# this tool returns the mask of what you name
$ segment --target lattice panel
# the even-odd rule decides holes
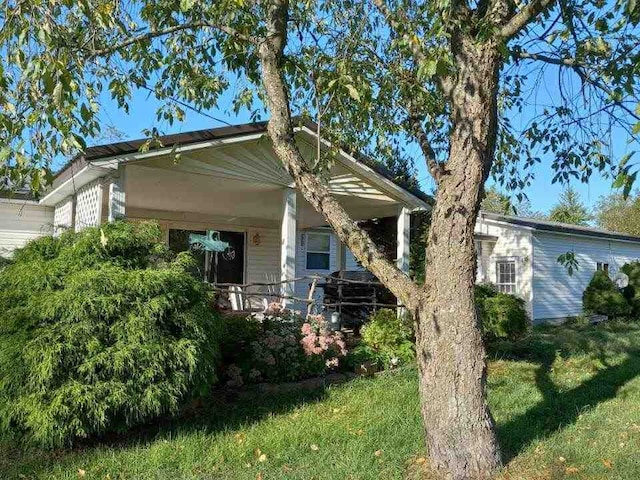
[[[79,231],[86,227],[99,225],[101,220],[102,202],[102,185],[100,179],[86,185],[79,189],[76,195],[75,230]]]
[[[56,205],[54,209],[54,236],[58,235],[69,228],[73,227],[73,197],[69,197]]]

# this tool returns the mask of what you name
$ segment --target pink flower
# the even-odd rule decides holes
[[[333,357],[333,358],[326,360],[326,362],[325,363],[328,368],[334,368],[338,367],[339,363],[339,359],[337,357]]]
[[[303,335],[311,335],[313,332],[312,326],[308,323],[304,323],[301,328],[301,331]]]

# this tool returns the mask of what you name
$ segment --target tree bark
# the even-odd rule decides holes
[[[428,297],[419,312],[417,342],[422,410],[432,467],[447,473],[454,479],[489,479],[502,464],[492,417],[486,403],[486,358],[474,298],[476,263],[474,229],[484,184],[490,171],[496,142],[498,74],[502,59],[495,44],[475,44],[471,39],[453,37],[452,43],[457,69],[450,98],[452,127],[446,173],[439,181],[427,244],[425,276],[425,287]]]
[[[258,52],[261,63],[263,84],[266,92],[266,101],[271,115],[267,129],[276,154],[307,201],[322,215],[338,236],[361,262],[363,266],[372,272],[408,308],[413,310],[417,306],[422,295],[420,288],[383,255],[369,236],[349,215],[331,194],[328,188],[309,167],[295,143],[290,110],[288,92],[281,68],[282,53],[286,40],[286,19],[288,4],[287,0],[273,0],[270,4],[267,14],[267,38],[259,45]]]
[[[496,101],[501,58],[495,45],[477,44],[465,38],[453,38],[452,43],[459,69],[451,89],[452,121],[450,157],[439,184],[427,246],[426,282],[421,288],[384,257],[369,237],[350,217],[330,193],[326,185],[311,171],[299,151],[294,140],[288,94],[281,62],[285,43],[288,4],[286,0],[271,0],[267,13],[267,37],[258,46],[267,105],[271,114],[268,130],[275,152],[308,202],[319,212],[363,265],[373,273],[409,308],[417,322],[417,345],[422,411],[432,465],[453,480],[489,478],[501,464],[499,449],[494,432],[494,423],[486,403],[486,360],[474,302],[475,256],[473,233],[484,182],[488,175],[495,147],[497,114]]]

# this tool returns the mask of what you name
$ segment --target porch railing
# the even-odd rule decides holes
[[[296,303],[305,307],[308,313],[318,313],[328,310],[341,312],[343,307],[370,307],[374,310],[381,308],[401,308],[402,304],[394,303],[387,303],[378,301],[378,293],[387,289],[380,281],[356,280],[327,275],[314,274],[287,280],[268,282],[254,282],[241,284],[231,283],[206,283],[212,290],[219,293],[239,295],[246,301],[266,299],[269,303],[274,302]],[[308,285],[306,297],[304,297],[283,293],[283,290],[296,292],[295,286],[305,281]],[[329,284],[338,291],[334,302],[324,302],[324,291]],[[358,286],[368,290],[368,294],[352,295],[345,293],[345,286]],[[256,305],[255,307],[247,310],[260,310],[262,306]],[[318,288],[323,290],[322,295],[316,295]],[[289,288],[283,289],[284,284],[291,284]],[[259,288],[261,291],[252,291]]]

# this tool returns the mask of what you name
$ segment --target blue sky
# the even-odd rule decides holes
[[[241,123],[249,121],[247,112],[242,112],[238,115],[226,113],[232,110],[230,96],[226,95],[221,98],[219,109],[208,113],[219,120],[212,119],[192,111],[188,111],[184,122],[171,125],[155,122],[156,101],[146,93],[136,93],[130,104],[130,113],[126,114],[115,105],[106,93],[102,101],[101,119],[105,125],[113,126],[124,135],[122,139],[141,138],[143,135],[141,130],[156,127],[163,133],[174,133]],[[535,179],[530,187],[525,190],[534,210],[546,212],[554,205],[565,186],[551,183],[553,177],[550,158],[542,157],[542,163],[535,166]],[[571,184],[579,193],[586,206],[592,207],[601,196],[611,192],[611,179],[606,179],[595,173],[587,185],[576,181]],[[431,191],[434,184],[427,171],[416,146],[415,148],[416,167],[422,188],[426,191]],[[622,132],[612,132],[616,155],[621,155],[627,152],[629,147]],[[542,100],[538,99],[538,103],[544,103],[552,98],[555,92],[544,85]],[[117,141],[114,137],[107,137],[88,143],[93,144]],[[525,111],[523,117],[530,115],[532,111]],[[513,119],[517,121],[526,121],[522,119]],[[555,84],[550,81],[548,85]]]

